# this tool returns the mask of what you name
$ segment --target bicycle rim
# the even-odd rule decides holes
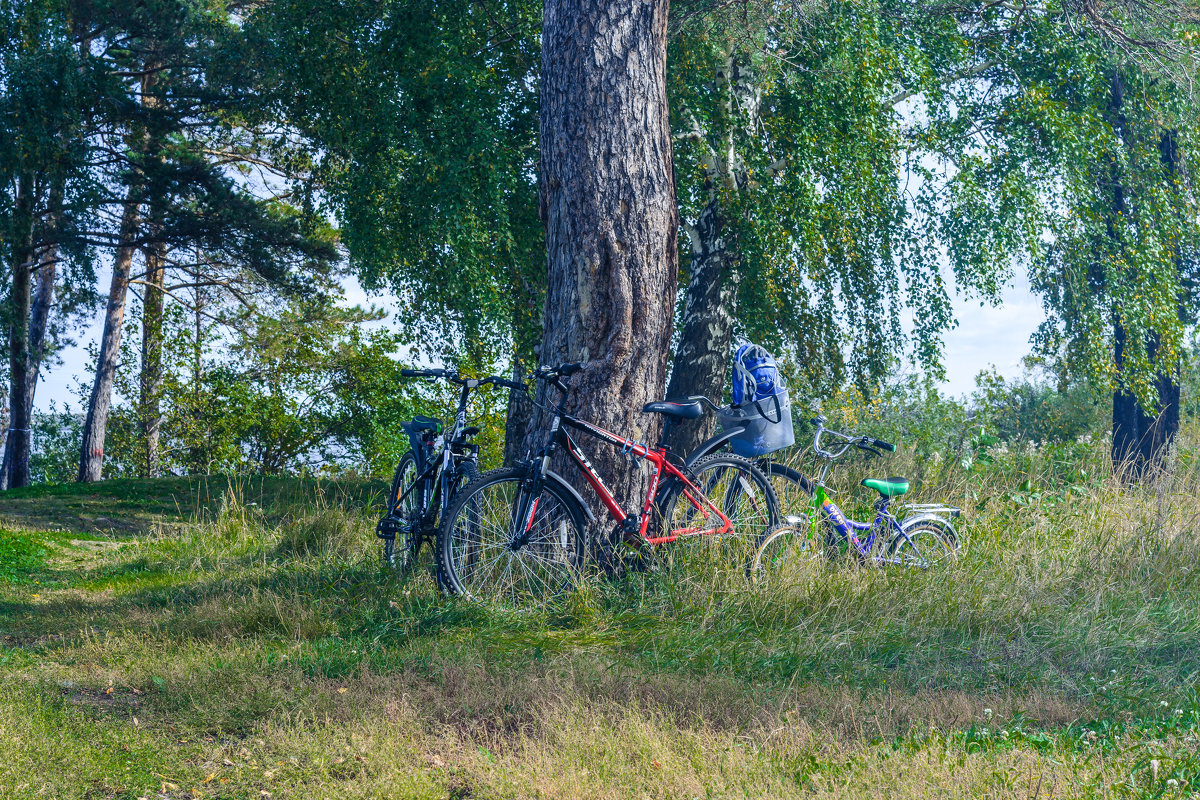
[[[822,559],[823,547],[814,535],[808,520],[802,520],[797,524],[786,522],[773,528],[761,537],[749,566],[749,578],[762,585],[775,587],[798,584],[811,572],[813,562]]]
[[[897,536],[889,554],[890,560],[901,566],[924,569],[956,558],[959,550],[957,540],[941,526],[931,523],[921,523],[905,531],[905,536]]]
[[[474,598],[517,604],[545,599],[562,591],[577,579],[583,546],[583,525],[572,502],[551,485],[544,486],[536,498],[529,498],[523,489],[524,474],[517,470],[502,470],[484,476],[463,490],[455,500],[439,533],[439,562],[446,585],[452,592]],[[514,550],[514,535],[527,530],[527,543]],[[515,522],[518,512],[522,521]]]

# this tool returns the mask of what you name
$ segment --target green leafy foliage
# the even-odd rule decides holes
[[[276,81],[277,101],[290,119],[322,152],[316,173],[329,209],[337,214],[350,260],[365,287],[390,287],[404,302],[406,343],[443,359],[458,353],[461,346],[528,355],[539,335],[545,269],[541,225],[536,212],[538,30],[540,6],[431,0],[414,3],[307,0],[268,4],[251,16],[247,29],[258,57]]]

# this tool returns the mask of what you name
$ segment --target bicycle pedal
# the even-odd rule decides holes
[[[401,532],[402,521],[394,517],[389,516],[380,520],[376,528],[376,534],[378,538],[394,540],[398,532]]]

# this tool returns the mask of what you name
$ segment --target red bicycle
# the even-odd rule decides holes
[[[650,402],[642,411],[665,415],[663,438],[655,447],[618,435],[565,413],[570,377],[583,367],[574,363],[540,368],[534,377],[559,391],[559,402],[552,410],[549,436],[544,447],[531,462],[486,473],[457,493],[438,530],[436,562],[439,584],[449,592],[474,598],[517,602],[554,595],[578,579],[591,545],[588,532],[597,519],[581,495],[561,476],[549,468],[552,458],[562,448],[600,498],[615,525],[602,550],[611,553],[628,544],[639,550],[700,536],[735,536],[745,540],[747,551],[761,534],[778,522],[778,505],[769,479],[748,460],[730,453],[715,453],[737,430],[716,435],[683,460],[670,453],[664,440],[675,421],[701,417],[707,398],[693,397],[680,401]],[[627,512],[615,498],[569,431],[575,429],[618,447],[631,459],[649,464],[654,470],[640,511]]]

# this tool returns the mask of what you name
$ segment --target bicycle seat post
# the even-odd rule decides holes
[[[655,447],[656,450],[667,452],[670,449],[667,443],[668,436],[675,422],[673,418],[665,415],[659,440]]]

